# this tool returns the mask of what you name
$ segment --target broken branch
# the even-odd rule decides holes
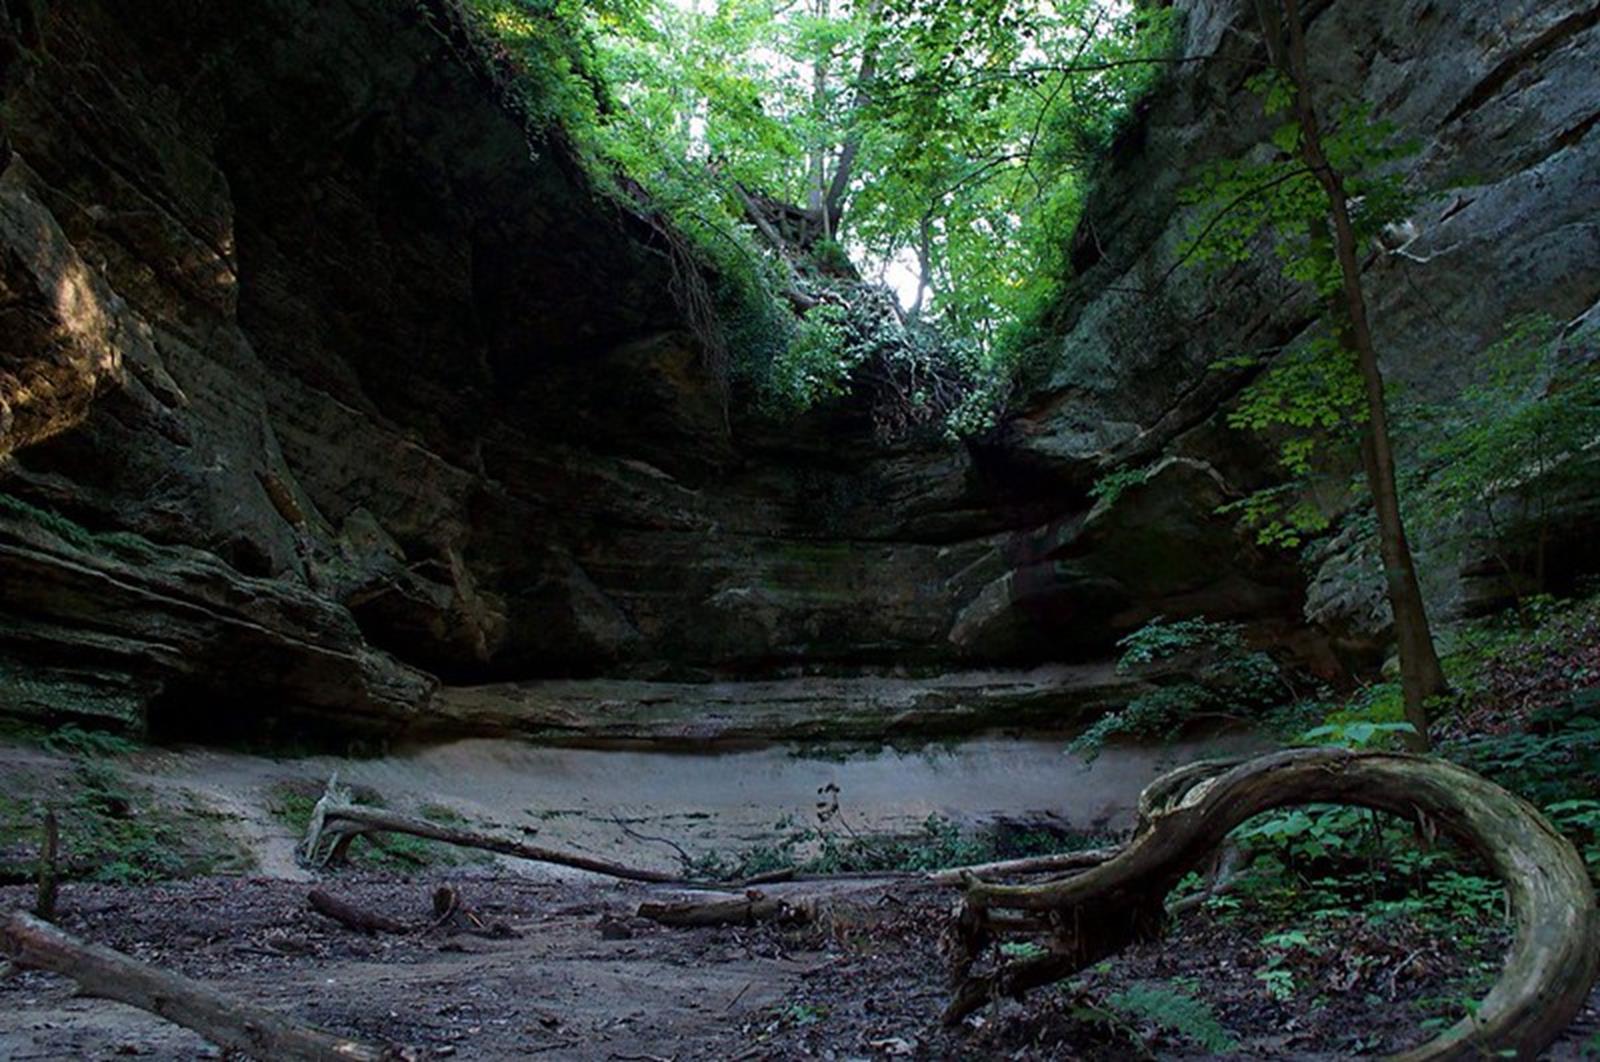
[[[322,866],[341,861],[350,843],[358,836],[381,832],[402,833],[458,846],[479,849],[526,860],[570,867],[620,879],[656,883],[669,883],[676,879],[670,873],[634,867],[599,858],[531,845],[512,839],[448,826],[378,808],[352,804],[349,792],[338,785],[336,773],[314,808],[299,854],[310,865]]]

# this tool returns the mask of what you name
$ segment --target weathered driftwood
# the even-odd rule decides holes
[[[1027,857],[950,868],[929,873],[927,877],[932,883],[950,885],[961,884],[969,878],[987,880],[1002,877],[1081,870],[1100,865],[1112,858],[1122,850],[1120,845],[1059,854]]]
[[[13,913],[0,933],[0,943],[15,965],[54,972],[71,978],[85,994],[129,1004],[189,1029],[222,1048],[258,1058],[302,1062],[380,1062],[424,1057],[415,1051],[390,1045],[377,1045],[335,1035],[224,994],[188,978],[140,962],[110,948],[81,942],[53,925],[26,913]]]
[[[641,903],[637,912],[638,916],[669,926],[683,928],[728,925],[746,925],[769,921],[792,924],[803,923],[809,919],[811,910],[805,905],[769,897],[757,890],[751,890],[743,897]]]
[[[318,913],[362,934],[390,933],[397,934],[409,932],[411,927],[402,922],[362,908],[336,897],[322,889],[312,889],[308,895],[308,905]]]
[[[1444,832],[1481,855],[1505,883],[1516,935],[1500,978],[1473,1015],[1401,1057],[1409,1061],[1490,1057],[1508,1053],[1531,1058],[1569,1024],[1583,1005],[1600,963],[1600,915],[1584,864],[1575,850],[1533,806],[1468,770],[1441,760],[1410,755],[1299,748],[1235,764],[1219,763],[1185,769],[1154,782],[1142,807],[1142,829],[1119,855],[1073,878],[1036,885],[997,885],[969,879],[951,933],[958,987],[944,1017],[953,1024],[992,998],[1055,982],[1137,940],[1154,938],[1165,928],[1164,897],[1183,875],[1201,864],[1233,828],[1257,813],[1282,806],[1316,802],[1362,805],[1413,819],[1428,833]],[[999,933],[1047,932],[1052,949],[1045,955],[1004,965],[991,973],[973,974],[972,965]]]
[[[338,785],[336,773],[314,808],[299,852],[303,861],[316,866],[341,863],[351,842],[358,836],[373,833],[402,833],[453,845],[483,850],[523,859],[574,868],[625,880],[660,883],[673,882],[673,874],[630,866],[595,857],[531,845],[513,839],[449,826],[381,809],[352,803],[349,792]]]

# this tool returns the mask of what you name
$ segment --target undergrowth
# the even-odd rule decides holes
[[[815,827],[801,829],[789,818],[775,824],[779,840],[733,852],[709,851],[691,860],[685,867],[690,876],[712,880],[739,880],[775,871],[788,870],[806,874],[922,872],[1005,859],[1078,851],[1105,843],[1105,837],[1070,835],[1048,830],[963,829],[958,823],[931,813],[916,834],[891,836],[856,833],[847,827],[833,828],[838,821],[837,812]]]
[[[59,833],[58,875],[61,879],[126,884],[210,874],[246,873],[254,864],[249,854],[228,835],[220,820],[227,818],[190,793],[174,801],[130,780],[118,760],[136,751],[138,746],[124,738],[68,725],[43,735],[43,746],[68,758],[62,767],[18,766],[9,773],[7,791],[0,798],[0,883],[33,880],[43,839],[45,810],[55,810]]]
[[[1405,819],[1349,805],[1317,804],[1271,810],[1242,823],[1229,838],[1238,855],[1228,870],[1209,881],[1194,873],[1181,882],[1168,903],[1199,904],[1202,917],[1255,943],[1235,960],[1251,966],[1262,998],[1286,1006],[1318,1006],[1332,984],[1395,996],[1394,978],[1411,969],[1455,969],[1448,991],[1408,1000],[1419,1024],[1432,1033],[1470,1014],[1498,973],[1500,952],[1509,936],[1505,888],[1477,856]],[[1433,705],[1438,752],[1532,801],[1571,840],[1600,884],[1600,594],[1572,600],[1528,599],[1513,611],[1461,627],[1450,635],[1445,661],[1454,693]],[[1372,749],[1398,748],[1406,731],[1397,683],[1379,683],[1338,698],[1327,692],[1258,710],[1290,743]],[[1071,1009],[1076,1020],[1143,1046],[1161,1029],[1209,1052],[1224,1052],[1225,1028],[1175,981],[1098,997],[1077,983]],[[1227,626],[1196,620],[1176,624],[1157,622],[1124,641],[1124,668],[1164,661],[1229,661],[1244,648]],[[1209,694],[1190,679],[1163,694],[1185,693],[1170,710],[1129,709],[1090,744],[1113,732],[1170,733],[1207,707]]]

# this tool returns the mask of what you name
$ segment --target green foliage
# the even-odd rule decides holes
[[[1186,726],[1201,719],[1238,720],[1254,715],[1282,700],[1288,691],[1279,668],[1268,654],[1248,648],[1239,626],[1195,617],[1171,622],[1158,618],[1117,642],[1123,651],[1116,667],[1123,673],[1149,665],[1183,663],[1185,678],[1163,684],[1133,699],[1125,707],[1103,716],[1069,744],[1069,750],[1092,761],[1108,739],[1118,736],[1173,737]]]
[[[78,549],[103,554],[131,554],[139,560],[154,556],[153,544],[142,536],[125,532],[94,532],[57,512],[37,507],[0,490],[0,516],[28,521]]]
[[[1046,949],[1037,943],[1030,941],[1004,941],[999,946],[1000,954],[1009,959],[1031,959],[1041,957],[1047,953]]]
[[[1226,267],[1252,258],[1262,233],[1269,233],[1285,277],[1308,284],[1324,299],[1338,291],[1342,282],[1327,221],[1328,205],[1326,193],[1300,157],[1302,131],[1295,120],[1277,126],[1264,149],[1244,158],[1220,160],[1205,167],[1181,195],[1182,201],[1199,207],[1183,254],[1211,267]],[[1358,240],[1365,243],[1390,224],[1405,217],[1414,208],[1414,198],[1406,189],[1402,174],[1389,164],[1416,153],[1416,143],[1396,141],[1394,123],[1373,120],[1369,104],[1348,105],[1322,130],[1321,145],[1330,165],[1343,176]],[[1282,113],[1289,104],[1290,89],[1278,71],[1268,71],[1252,78],[1249,86],[1261,96],[1269,114]]]
[[[1092,496],[1109,506],[1114,505],[1118,498],[1128,489],[1142,485],[1148,481],[1153,472],[1153,465],[1135,469],[1126,469],[1107,473],[1098,478],[1089,491]]]
[[[1002,859],[1076,851],[1102,843],[1102,837],[1063,837],[1045,832],[1003,835],[990,831],[966,831],[952,821],[931,813],[917,833],[907,836],[882,836],[819,828],[795,829],[792,822],[780,822],[776,828],[786,832],[774,843],[753,846],[736,853],[708,852],[690,861],[685,870],[689,877],[711,880],[739,880],[776,870],[791,869],[804,873],[923,872]]]
[[[1600,795],[1600,703],[1600,699],[1574,694],[1567,704],[1539,710],[1528,719],[1527,729],[1503,733],[1466,737],[1449,742],[1443,750],[1452,759],[1535,802],[1547,805]]]
[[[1543,812],[1558,829],[1576,844],[1584,858],[1592,877],[1600,884],[1600,799],[1575,799],[1558,801],[1544,806]]]
[[[943,376],[962,380],[961,392],[918,402],[915,387],[904,387],[903,420],[925,407],[936,411],[949,435],[983,432],[1009,394],[1024,344],[1017,324],[1053,300],[1067,268],[1061,257],[1082,201],[1079,174],[1114,141],[1133,100],[1153,86],[1174,39],[1172,13],[1098,0],[988,0],[976,5],[937,0],[812,0],[800,5],[748,0],[689,6],[658,0],[469,0],[497,55],[514,60],[515,92],[532,128],[571,142],[602,190],[628,209],[664,219],[663,241],[672,245],[679,287],[692,293],[708,273],[711,291],[685,299],[701,341],[731,356],[733,375],[750,381],[768,404],[797,410],[845,389],[852,370],[869,360],[836,345],[838,319],[794,326],[777,297],[787,286],[860,269],[870,276],[919,258],[930,295],[918,320],[946,337],[946,343],[906,342],[912,363],[928,357]],[[851,158],[840,215],[815,239],[780,251],[758,237],[745,213],[747,193],[807,207],[823,197],[842,158]]]
[[[1404,735],[1413,732],[1414,728],[1405,720],[1402,689],[1397,682],[1388,682],[1365,687],[1334,706],[1326,709],[1319,724],[1296,736],[1296,743],[1314,745],[1330,745],[1349,748],[1363,748],[1396,749],[1402,747]]]
[[[1335,329],[1279,355],[1242,393],[1228,420],[1234,428],[1265,434],[1275,442],[1287,482],[1254,493],[1221,509],[1237,514],[1262,544],[1295,549],[1330,529],[1329,510],[1318,501],[1314,488],[1327,476],[1346,482],[1351,446],[1367,416],[1367,400],[1354,355],[1339,338]],[[1269,240],[1285,277],[1309,286],[1325,304],[1340,290],[1342,280],[1329,223],[1327,194],[1301,157],[1303,131],[1295,120],[1278,126],[1267,143],[1245,157],[1218,161],[1204,168],[1180,198],[1197,208],[1183,256],[1215,270],[1248,261]],[[1392,123],[1374,121],[1367,105],[1348,106],[1322,130],[1321,147],[1331,165],[1344,179],[1357,240],[1364,242],[1409,213],[1414,203],[1393,163],[1415,152],[1414,144],[1396,142]],[[1250,79],[1269,114],[1283,113],[1292,102],[1292,90],[1278,71],[1268,71]],[[1215,368],[1232,368],[1256,363],[1254,354],[1218,358]]]
[[[1119,640],[1117,645],[1123,651],[1116,665],[1119,672],[1126,673],[1137,667],[1166,661],[1183,654],[1213,649],[1236,652],[1242,649],[1241,631],[1238,625],[1211,621],[1201,616],[1168,622],[1162,617],[1155,618],[1136,631]]]
[[[122,756],[137,751],[140,746],[135,742],[123,736],[105,731],[90,730],[68,723],[50,732],[43,739],[44,747],[55,753],[90,758]]]
[[[1479,358],[1472,380],[1454,399],[1419,411],[1426,473],[1419,485],[1425,504],[1418,508],[1427,525],[1462,524],[1499,559],[1508,576],[1521,577],[1535,592],[1543,590],[1544,546],[1553,512],[1561,500],[1593,488],[1600,479],[1600,463],[1583,453],[1600,437],[1600,370],[1593,361],[1600,335],[1592,331],[1563,337],[1560,325],[1547,315],[1531,315],[1512,320],[1503,336]]]
[[[89,739],[76,749],[77,736],[68,734],[56,748],[74,757],[68,774],[51,784],[40,778],[26,787],[42,793],[54,788],[59,795],[49,801],[56,809],[60,836],[59,873],[62,879],[128,884],[204,874],[242,872],[251,865],[250,857],[214,822],[218,816],[192,798],[180,804],[158,799],[147,789],[130,783],[108,757],[121,754],[121,748]],[[27,881],[33,874],[42,837],[43,804],[6,793],[0,795],[0,881]]]
[[[1232,835],[1249,862],[1238,880],[1236,894],[1250,910],[1269,910],[1293,919],[1292,932],[1301,933],[1321,920],[1347,917],[1358,911],[1372,920],[1407,918],[1446,927],[1493,925],[1504,909],[1503,886],[1463,853],[1420,845],[1414,826],[1397,818],[1348,805],[1315,804],[1265,812],[1240,825]],[[1281,953],[1285,938],[1264,942],[1269,948],[1269,970],[1283,965],[1282,956],[1271,962],[1274,947]]]
[[[794,337],[774,359],[765,380],[765,397],[779,409],[804,410],[826,397],[845,393],[850,372],[854,365],[845,349],[846,309],[826,302],[807,313],[794,330]]]
[[[1140,983],[1107,997],[1106,1004],[1130,1018],[1149,1022],[1192,1041],[1204,1051],[1220,1054],[1238,1050],[1237,1040],[1222,1025],[1209,1005],[1202,1000],[1181,989],[1158,983]]]

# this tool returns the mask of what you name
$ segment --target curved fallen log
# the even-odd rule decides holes
[[[150,965],[109,948],[80,941],[48,922],[18,911],[0,929],[0,943],[17,966],[62,974],[74,980],[82,993],[131,1005],[191,1030],[220,1047],[256,1058],[290,1060],[294,1062],[392,1062],[423,1057],[418,1051],[394,1045],[375,1044],[339,1036],[296,1021],[284,1015],[226,995],[199,982]]]
[[[1152,783],[1141,803],[1141,830],[1119,855],[1077,876],[1038,885],[1000,885],[969,879],[949,935],[958,988],[944,1015],[952,1025],[991,999],[1055,982],[1133,943],[1158,937],[1165,927],[1164,899],[1184,874],[1198,867],[1238,824],[1263,811],[1298,803],[1341,803],[1373,808],[1416,821],[1425,833],[1443,832],[1482,856],[1506,886],[1515,935],[1503,972],[1474,1015],[1399,1058],[1412,1062],[1497,1056],[1533,1057],[1570,1023],[1584,1004],[1600,963],[1600,915],[1584,864],[1572,845],[1531,805],[1473,772],[1442,760],[1411,755],[1298,748],[1242,762],[1191,765]],[[1052,949],[1042,956],[1003,965],[991,973],[972,974],[973,963],[999,935],[1018,932],[1048,935]]]
[[[335,773],[314,808],[298,853],[303,862],[317,867],[341,863],[350,845],[360,835],[384,832],[401,833],[462,847],[468,847],[537,862],[559,865],[621,879],[653,883],[671,883],[676,880],[673,874],[620,864],[610,860],[531,845],[513,839],[467,830],[352,802],[348,791],[338,785]]]

